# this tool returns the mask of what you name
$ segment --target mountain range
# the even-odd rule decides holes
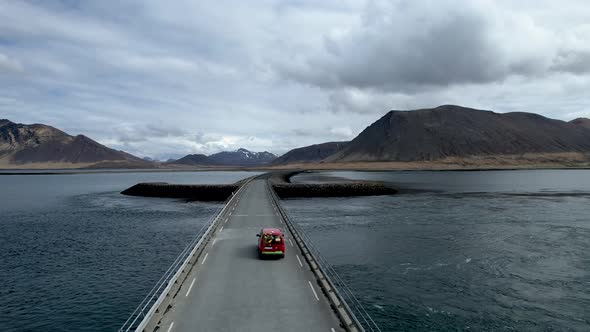
[[[272,165],[279,165],[303,163],[320,162],[344,148],[349,142],[328,142],[326,143],[316,144],[294,149],[277,158],[272,161]]]
[[[448,158],[463,158],[493,156],[516,156],[526,154],[557,154],[572,153],[588,161],[590,152],[590,119],[580,118],[568,122],[546,118],[537,114],[520,112],[504,113],[473,109],[454,105],[444,105],[435,108],[406,111],[391,111],[369,126],[350,142],[333,142],[308,146],[291,150],[274,161],[273,165],[283,165],[307,163],[410,162],[433,161]]]
[[[369,126],[350,142],[328,142],[294,149],[279,157],[269,152],[253,152],[242,148],[235,151],[218,153],[207,156],[202,154],[191,154],[179,159],[161,163],[148,159],[141,159],[125,152],[109,148],[83,135],[73,136],[53,127],[40,124],[27,125],[14,123],[8,120],[0,120],[0,168],[138,168],[190,166],[243,166],[250,167],[296,165],[310,163],[409,162],[437,161],[461,158],[536,155],[552,155],[553,160],[560,160],[560,154],[575,155],[575,160],[590,161],[590,119],[580,118],[568,122],[547,118],[537,114],[520,112],[498,113],[452,105],[445,105],[434,108],[406,111],[390,111]]]
[[[579,119],[573,123],[547,118],[537,114],[520,112],[504,113],[497,113],[451,105],[445,105],[436,108],[411,111],[390,111],[363,131],[342,149],[324,160],[328,162],[391,161],[430,161],[450,157],[500,155],[517,155],[525,153],[562,153],[567,152],[590,153],[590,130],[584,125],[585,121]]]
[[[209,166],[261,166],[266,165],[273,161],[277,156],[267,151],[261,152],[253,152],[243,148],[241,148],[235,151],[224,151],[208,156],[201,154],[191,154],[174,161],[169,161],[170,164],[194,165]]]
[[[205,166],[216,165],[216,163],[210,158],[206,155],[202,154],[190,154],[176,160],[172,159],[171,159],[166,162],[167,164],[186,165],[194,165]]]
[[[273,154],[268,152],[252,152],[245,149],[240,149],[230,152],[221,152],[208,156],[200,154],[191,154],[177,160],[169,160],[165,163],[160,163],[150,158],[139,158],[125,152],[109,148],[83,135],[73,136],[51,126],[40,124],[18,124],[5,119],[0,119],[0,169],[20,169],[33,168],[40,169],[65,168],[165,168],[169,165],[214,166],[261,166],[269,163],[277,157]]]

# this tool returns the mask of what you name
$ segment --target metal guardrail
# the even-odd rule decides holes
[[[348,331],[354,331],[355,329],[361,331],[376,331],[380,332],[381,330],[363,306],[333,267],[318,250],[306,233],[299,228],[297,224],[293,222],[288,214],[283,208],[279,198],[269,181],[268,188],[271,196],[285,222],[296,239],[299,238],[298,244],[312,269],[317,269],[316,273],[319,277],[319,283],[335,310],[342,322],[344,327]],[[348,313],[351,321],[347,321],[346,317],[341,317],[338,310],[343,310]],[[328,284],[325,287],[322,283]],[[330,293],[335,294],[330,297]],[[305,251],[310,254],[306,255]]]
[[[255,177],[252,177],[243,183],[236,193],[228,198],[221,207],[219,207],[213,215],[202,227],[192,240],[183,250],[174,261],[125,322],[118,331],[125,332],[141,330],[142,326],[146,324],[146,317],[150,317],[158,307],[159,302],[162,302],[162,297],[173,284],[177,282],[177,279],[185,266],[189,264],[190,258],[194,256],[196,250],[212,229],[217,220],[222,216],[232,200],[241,194],[242,189]]]

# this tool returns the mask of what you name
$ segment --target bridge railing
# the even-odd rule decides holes
[[[195,255],[197,250],[202,244],[202,243],[212,231],[218,219],[223,216],[231,201],[241,193],[246,184],[254,178],[251,178],[246,180],[238,190],[224,202],[201,228],[190,242],[177,257],[125,322],[118,331],[120,332],[141,331],[147,322],[147,321],[157,310],[160,304],[171,288],[175,284],[179,284],[179,278]]]
[[[283,208],[279,198],[269,181],[268,186],[270,194],[280,213],[313,271],[319,279],[319,284],[342,322],[344,328],[348,331],[381,331],[378,326],[342,278],[333,267],[320,252],[309,237],[296,223],[292,221],[288,213]]]

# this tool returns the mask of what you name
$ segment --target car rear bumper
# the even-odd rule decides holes
[[[267,255],[284,255],[284,252],[282,251],[263,251],[259,253],[262,253],[260,254]]]

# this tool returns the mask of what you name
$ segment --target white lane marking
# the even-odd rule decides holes
[[[331,332],[335,332],[335,329],[333,328],[331,328]]]
[[[172,329],[174,325],[174,322],[172,322],[167,330],[167,332],[170,332]]]
[[[187,298],[190,293],[193,287],[196,280],[196,278],[194,278],[191,283],[187,292],[185,296],[186,296]]]
[[[296,257],[301,267],[303,267],[302,261],[300,259],[298,255],[296,255]]]
[[[202,265],[204,265],[209,253],[206,253],[206,254],[202,262]]]
[[[249,215],[245,214],[238,214],[234,215],[234,217],[246,217]]]
[[[294,245],[291,239],[289,239],[289,241],[292,247],[294,247]]]
[[[319,301],[319,298],[311,282],[312,281],[308,281],[309,285],[312,290],[317,301]]]
[[[214,239],[212,243],[212,246],[215,245],[216,241],[216,239]]]
[[[222,226],[220,230],[220,232],[223,230],[224,226]]]
[[[228,219],[226,219],[224,223],[227,223],[228,221]]]

